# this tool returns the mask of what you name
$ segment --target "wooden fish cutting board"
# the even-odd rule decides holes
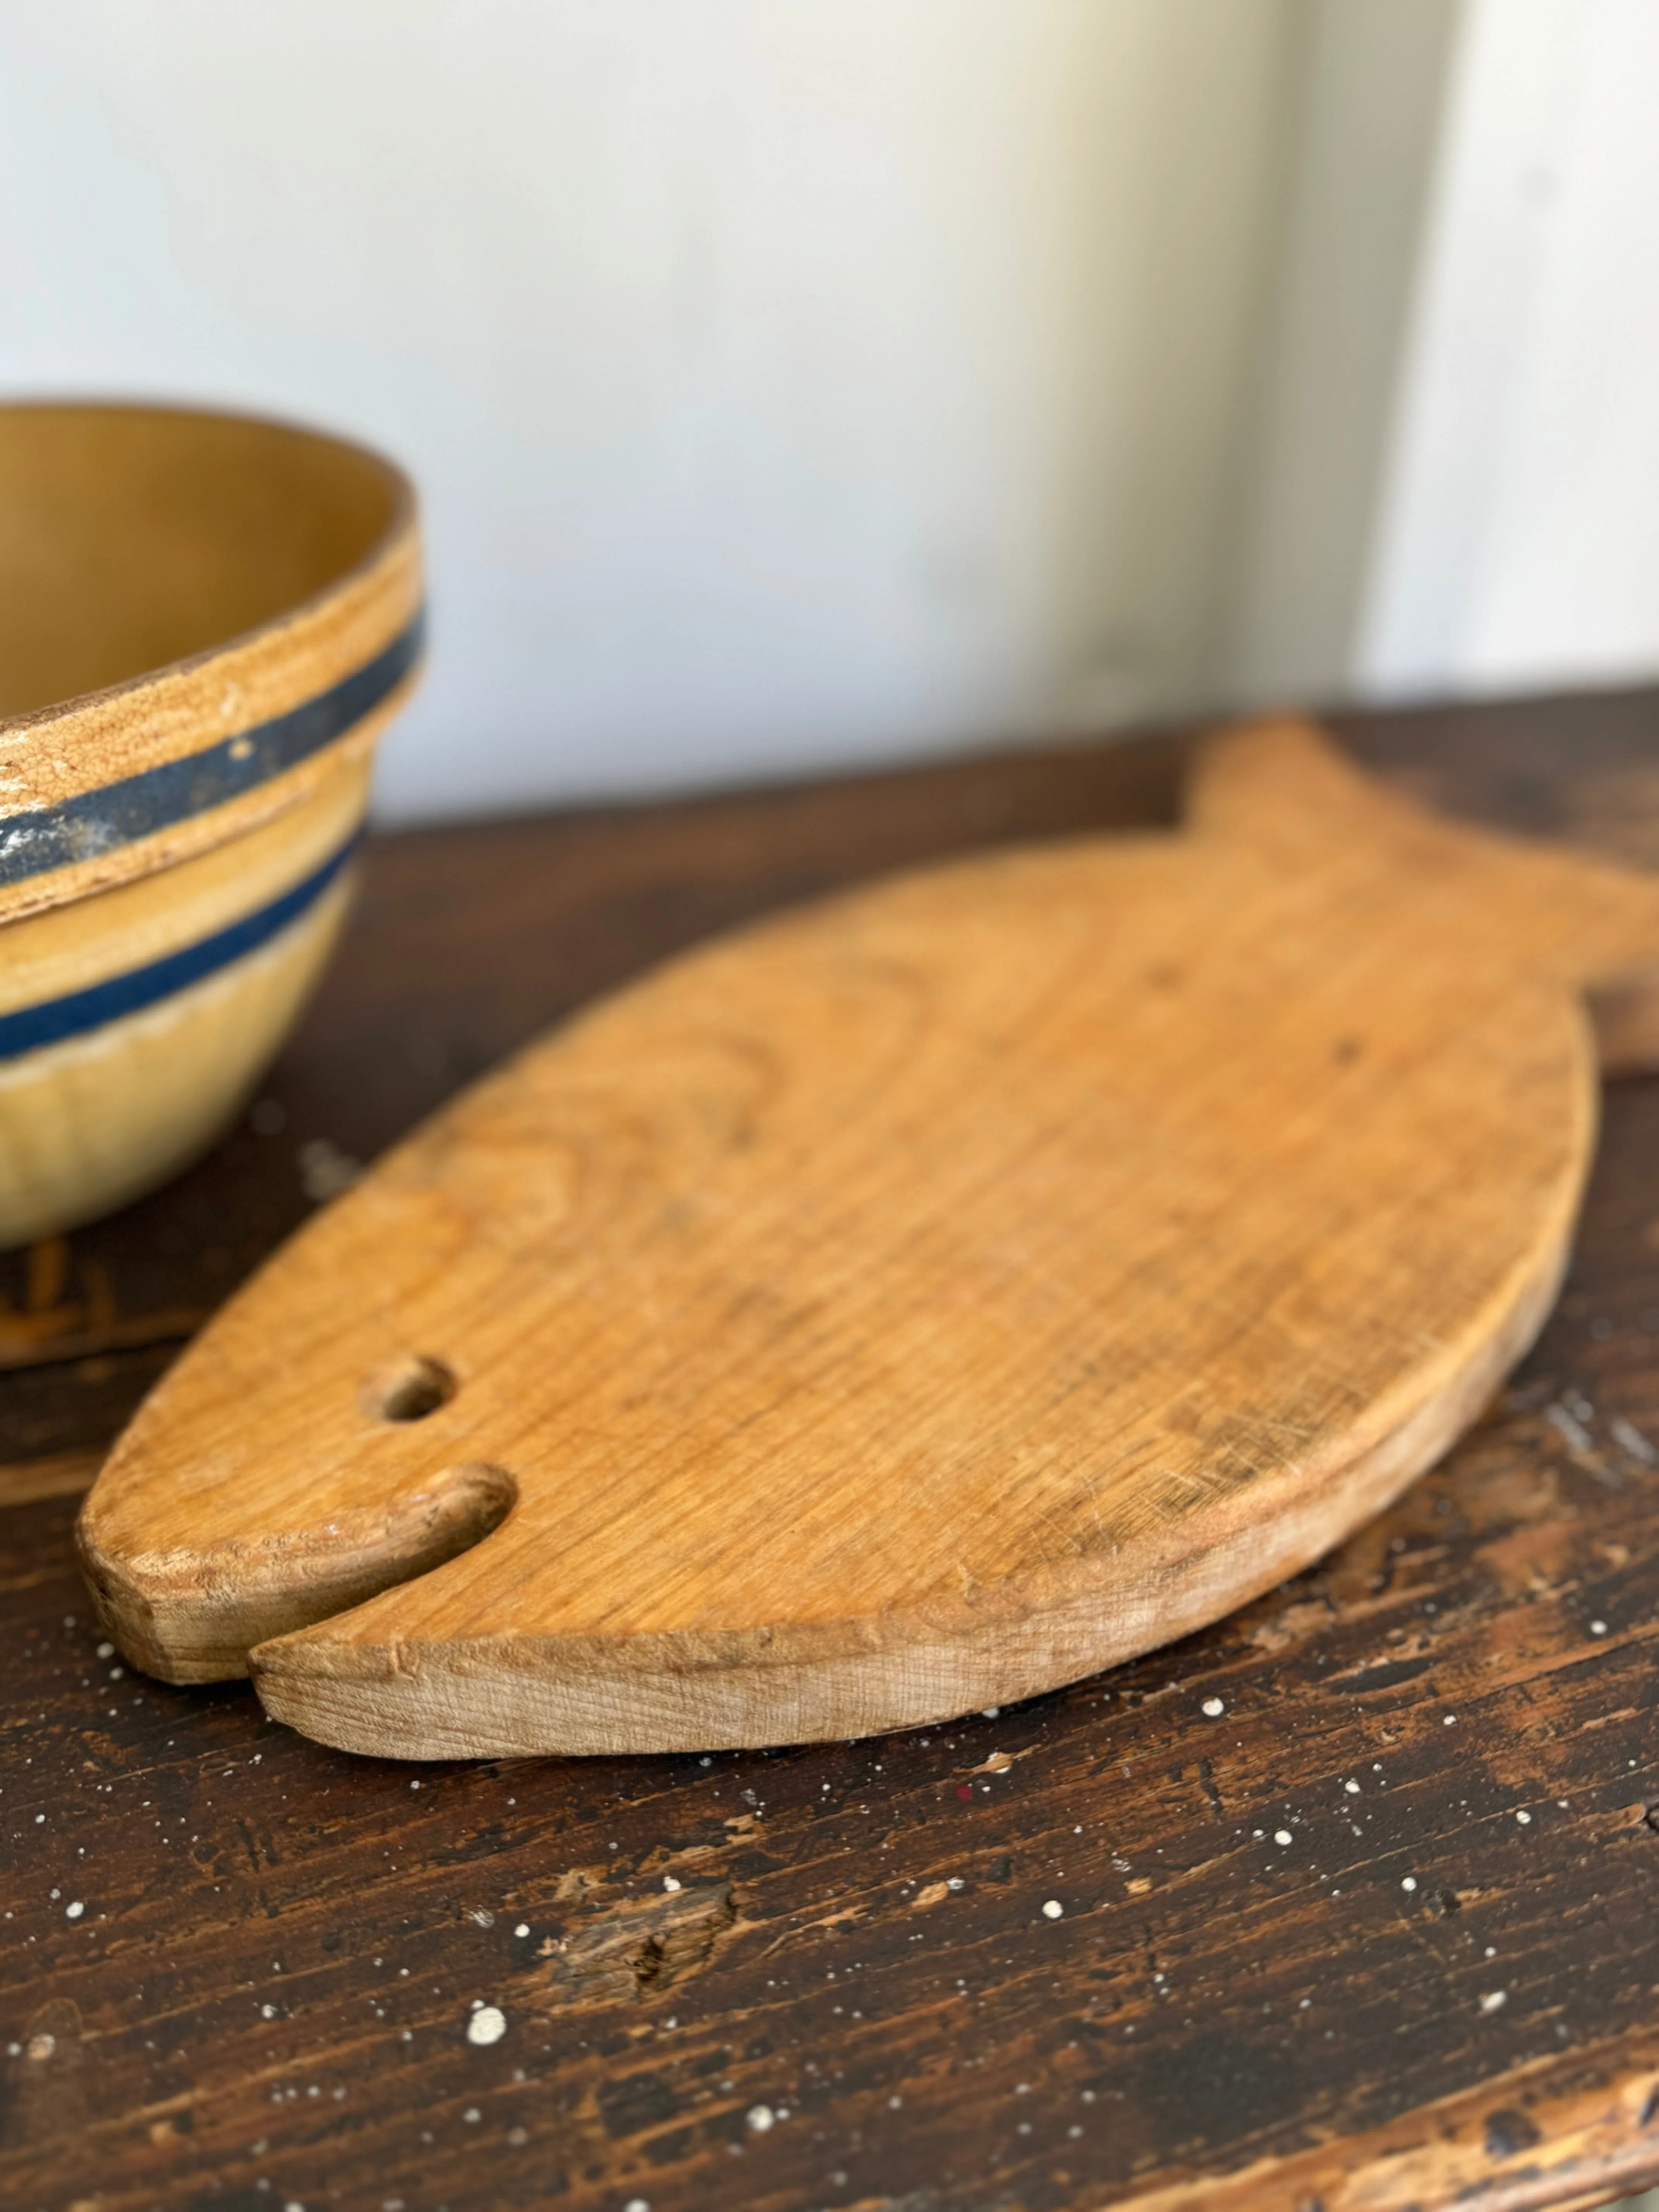
[[[141,1408],[86,1502],[80,1542],[101,1617],[129,1659],[174,1682],[251,1674],[274,1716],[347,1749],[414,1758],[707,1748],[872,1733],[1025,1697],[1192,1631],[1305,1565],[1395,1495],[1474,1418],[1553,1299],[1595,1136],[1598,1065],[1659,1059],[1659,881],[1433,819],[1366,781],[1306,726],[1278,722],[1228,733],[1201,755],[1182,831],[1010,850],[897,877],[710,943],[599,1004],[462,1096],[291,1242],[204,1332]]]

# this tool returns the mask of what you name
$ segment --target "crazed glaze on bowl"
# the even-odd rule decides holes
[[[246,1097],[319,972],[344,910],[376,738],[410,690],[422,646],[420,555],[412,491],[398,470],[361,447],[275,422],[178,410],[116,406],[0,406],[0,1244],[14,1244],[94,1218],[164,1180],[211,1140]]]

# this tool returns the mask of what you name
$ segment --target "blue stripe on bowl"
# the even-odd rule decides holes
[[[90,1030],[161,1000],[263,945],[310,907],[337,877],[360,841],[362,832],[357,831],[314,872],[264,907],[191,945],[143,966],[58,998],[0,1015],[0,1060],[9,1059]]]
[[[58,805],[0,819],[0,885],[15,883],[107,852],[230,800],[264,783],[340,738],[383,702],[414,666],[422,648],[424,611],[380,653],[327,690],[275,718],[194,753],[65,800]]]

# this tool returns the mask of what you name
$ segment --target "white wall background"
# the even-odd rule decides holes
[[[1251,699],[1615,677],[1658,667],[1659,140],[1645,113],[1659,44],[1655,0],[296,0],[260,9],[204,0],[8,0],[0,15],[0,389],[158,392],[289,411],[368,436],[408,461],[428,502],[435,631],[428,685],[386,752],[382,805],[403,817],[757,776],[1190,712]]]
[[[1356,672],[1369,689],[1406,694],[1448,684],[1487,690],[1650,676],[1659,666],[1659,11],[1654,0],[1470,0],[1462,13],[1395,421],[1366,605],[1356,644]]]

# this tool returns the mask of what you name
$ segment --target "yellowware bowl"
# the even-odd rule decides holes
[[[414,495],[403,473],[376,455],[337,440],[266,421],[153,406],[0,405],[0,1245],[17,1243],[92,1218],[165,1180],[210,1141],[242,1103],[318,975],[343,914],[375,740],[410,688],[421,650],[421,582]]]

